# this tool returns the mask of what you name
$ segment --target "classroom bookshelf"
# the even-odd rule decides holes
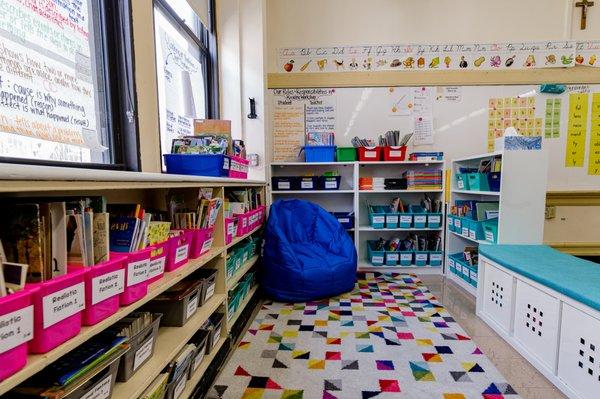
[[[229,245],[225,243],[225,219],[221,208],[215,226],[212,248],[197,259],[190,259],[187,264],[171,272],[165,272],[164,277],[150,284],[147,296],[129,305],[121,308],[113,315],[92,326],[82,328],[79,334],[45,354],[28,355],[26,367],[0,382],[0,396],[4,394],[72,350],[136,310],[140,310],[147,303],[177,283],[201,268],[217,269],[215,294],[190,317],[183,327],[160,327],[155,340],[155,350],[150,360],[143,364],[127,382],[115,382],[112,398],[138,398],[213,313],[220,312],[227,316],[228,306],[228,292],[248,273],[254,270],[260,260],[258,255],[250,257],[228,280],[226,273],[226,260],[228,252],[245,239],[261,234],[263,226],[257,226],[240,237],[235,237]],[[166,194],[173,190],[192,197],[197,196],[198,188],[212,188],[216,196],[222,197],[227,190],[251,187],[259,189],[264,205],[266,192],[264,181],[220,178],[206,178],[190,176],[147,173],[134,174],[130,172],[82,170],[56,167],[54,175],[48,175],[48,167],[0,165],[3,178],[0,182],[0,198],[5,200],[18,197],[26,197],[105,196],[109,203],[126,203],[137,202],[156,209],[166,209]],[[252,299],[257,295],[258,289],[256,285],[251,287],[232,318],[224,317],[221,333],[210,353],[205,356],[179,397],[184,399],[193,397],[196,385],[211,366],[218,353],[233,342],[229,337],[233,324],[250,304],[255,303]]]
[[[379,271],[412,272],[422,274],[442,274],[443,265],[439,266],[373,266],[367,258],[367,241],[381,238],[388,239],[394,237],[404,238],[408,233],[440,233],[442,245],[445,241],[443,227],[435,228],[374,228],[369,223],[368,204],[389,204],[393,198],[398,197],[406,204],[418,204],[425,193],[433,199],[442,202],[442,226],[445,219],[445,206],[444,199],[445,181],[442,177],[442,186],[438,189],[418,190],[414,189],[388,190],[383,189],[361,190],[359,183],[360,177],[401,177],[406,170],[438,170],[443,174],[445,164],[443,160],[437,161],[423,161],[331,162],[309,163],[301,162],[271,163],[271,177],[290,176],[318,176],[330,171],[337,171],[341,178],[339,190],[280,190],[270,189],[270,202],[282,199],[300,199],[314,202],[330,212],[354,212],[354,228],[347,229],[354,240],[358,256],[358,269],[362,271]]]
[[[446,250],[445,275],[474,297],[477,292],[476,283],[472,283],[451,270],[452,261],[448,258],[452,255],[463,251],[465,247],[478,247],[482,245],[509,244],[542,244],[543,234],[546,189],[547,165],[547,153],[541,150],[513,150],[488,153],[451,160],[450,198],[446,226]],[[495,244],[484,237],[475,237],[462,229],[454,232],[450,226],[450,208],[458,200],[498,202],[498,223]],[[458,174],[462,168],[478,168],[482,161],[492,160],[496,158],[501,159],[500,178],[500,186],[498,191],[480,190],[471,190],[458,182]]]

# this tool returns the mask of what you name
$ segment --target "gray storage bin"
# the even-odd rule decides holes
[[[209,319],[203,328],[209,331],[209,337],[207,341],[206,350],[206,354],[210,354],[214,346],[218,341],[221,335],[222,326],[225,318],[225,313],[217,313],[212,314]]]
[[[150,311],[163,314],[161,322],[161,326],[176,327],[181,327],[195,314],[199,306],[199,301],[203,287],[203,280],[189,280],[179,282],[164,293],[160,295],[146,305],[144,309]]]
[[[174,380],[167,384],[166,392],[164,398],[165,399],[179,399],[185,388],[187,381],[187,377],[190,364],[188,360],[187,364],[180,374],[179,372]]]
[[[125,382],[131,378],[151,357],[154,351],[155,343],[161,319],[163,315],[159,313],[155,313],[153,322],[152,323],[129,340],[130,350],[121,358],[117,377],[117,381],[121,382]]]
[[[191,379],[193,375],[198,368],[204,357],[206,353],[206,349],[208,340],[210,334],[210,330],[203,330],[201,329],[194,335],[190,341],[190,343],[196,345],[196,350],[191,360],[188,376],[188,379]]]
[[[200,300],[199,305],[201,306],[205,304],[214,294],[216,286],[216,282],[217,270],[213,269],[202,268],[193,274],[194,279],[203,279],[203,284],[202,295],[200,296]]]

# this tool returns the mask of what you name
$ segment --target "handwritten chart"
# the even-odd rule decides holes
[[[588,93],[572,93],[569,98],[569,113],[567,135],[567,142],[565,163],[565,167],[583,167],[584,163],[586,139],[587,133]]]
[[[518,133],[524,136],[535,137],[541,136],[542,132],[542,118],[535,118],[536,101],[535,97],[506,97],[504,98],[490,98],[488,105],[488,151],[494,151],[494,139],[504,136],[504,131],[509,127],[514,127]]]
[[[592,98],[591,117],[590,142],[588,174],[593,175],[600,175],[600,93],[594,93]]]

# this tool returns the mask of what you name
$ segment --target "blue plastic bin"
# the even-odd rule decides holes
[[[453,255],[448,255],[447,259],[447,263],[446,263],[449,269],[452,273],[456,274],[456,263],[453,257]]]
[[[402,228],[410,228],[412,227],[413,219],[413,215],[409,213],[400,213],[399,216],[399,227]]]
[[[492,172],[487,175],[488,179],[489,189],[490,191],[499,192],[500,190],[501,176],[501,172]]]
[[[427,265],[428,259],[428,251],[415,251],[414,254],[414,259],[415,265],[420,267],[425,266]]]
[[[374,245],[378,242],[376,241],[367,241],[368,254],[368,259],[371,264],[375,266],[381,266],[384,264],[385,256],[385,251],[377,251],[373,249]]]
[[[303,147],[305,154],[305,162],[334,162],[335,160],[336,146],[305,146]]]
[[[431,229],[435,229],[440,228],[442,221],[442,213],[428,213],[427,216],[427,227]]]
[[[460,234],[461,234],[462,222],[462,218],[458,216],[454,216],[453,218],[454,224],[454,229],[455,233]]]
[[[460,230],[460,234],[461,236],[469,238],[470,220],[472,220],[464,217],[460,217],[460,224],[461,226]]]
[[[381,229],[385,227],[386,211],[386,207],[382,206],[370,206],[369,209],[369,219],[371,227],[377,229]]]
[[[355,217],[353,212],[330,212],[346,230],[351,229],[353,229],[355,225]]]
[[[469,221],[469,238],[473,240],[480,240],[484,239],[483,222],[484,221],[470,220]]]
[[[469,275],[470,279],[469,281],[470,285],[476,288],[477,287],[478,275],[478,267],[476,266],[469,266]]]
[[[492,219],[488,219],[482,222],[483,227],[484,237],[486,241],[493,243],[497,243],[498,239],[498,218],[494,218]]]
[[[400,266],[412,266],[413,264],[414,253],[411,251],[399,251],[399,262]]]
[[[229,177],[230,159],[227,155],[219,154],[163,154],[164,157],[167,173],[172,174],[194,175],[199,176],[224,177]]]
[[[460,190],[469,190],[469,182],[466,173],[459,173],[456,175],[456,179],[457,189]]]
[[[398,227],[399,219],[400,214],[395,212],[388,212],[385,214],[385,218],[386,228],[396,228]]]
[[[426,227],[427,223],[427,213],[423,207],[416,205],[411,205],[410,204],[409,209],[413,217],[413,227],[416,228],[421,229]]]
[[[469,190],[478,191],[490,191],[487,175],[483,173],[470,173],[467,175],[468,181]]]
[[[398,264],[399,260],[399,252],[395,251],[386,251],[385,254],[385,265],[388,266],[395,266]]]
[[[438,267],[442,265],[443,252],[441,251],[429,251],[429,257],[428,264],[431,266]]]
[[[455,231],[454,220],[454,216],[452,215],[447,215],[447,227],[449,231],[453,232]]]

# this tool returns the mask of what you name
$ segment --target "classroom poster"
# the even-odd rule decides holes
[[[388,90],[389,103],[388,114],[390,116],[408,116],[412,114],[414,105],[414,93],[412,88],[408,87],[389,87]]]
[[[581,65],[595,67],[600,67],[600,60],[597,59],[600,57],[600,40],[595,40],[597,41],[578,42],[576,48],[576,54],[575,61],[576,65]]]
[[[600,175],[600,93],[594,93],[592,97],[591,117],[590,142],[588,173],[590,175]]]
[[[542,135],[542,118],[536,118],[535,112],[536,108],[536,97],[505,97],[503,98],[490,98],[488,104],[488,151],[494,151],[495,144],[495,138],[503,137],[505,129],[509,127],[514,127],[519,134],[528,137],[537,137]]]
[[[560,137],[560,121],[562,101],[560,98],[555,98],[551,99],[547,99],[546,102],[544,132],[544,138],[556,138]]]
[[[305,136],[307,132],[317,133],[322,132],[335,133],[336,125],[336,106],[335,89],[276,89],[272,91],[274,96],[273,151],[273,162],[297,161],[302,147],[305,143]]]
[[[571,93],[569,96],[569,111],[566,148],[565,167],[583,167],[584,163],[587,128],[588,102],[589,95],[586,93]]]

